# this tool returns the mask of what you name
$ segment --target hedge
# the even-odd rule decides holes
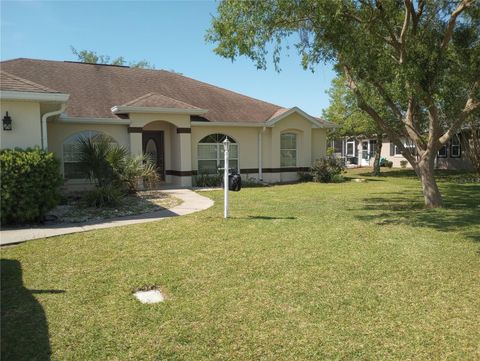
[[[59,200],[59,187],[63,184],[63,179],[60,170],[59,163],[52,153],[48,153],[35,147],[35,149],[13,149],[0,150],[1,186],[0,196],[1,210],[1,224],[14,223],[38,222],[44,220],[46,213],[56,206]]]

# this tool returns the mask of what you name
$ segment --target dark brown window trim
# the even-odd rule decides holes
[[[277,173],[298,172],[306,172],[311,169],[308,167],[290,167],[286,168],[262,168],[263,173]],[[179,177],[188,176],[192,176],[197,175],[198,172],[196,170],[188,171],[166,170],[166,175],[181,176]],[[241,169],[240,172],[241,174],[258,173],[258,168],[251,168],[247,169]]]
[[[177,134],[186,134],[191,133],[191,128],[177,128],[176,131]]]
[[[127,129],[128,133],[141,133],[143,132],[143,128],[141,127],[128,127]]]

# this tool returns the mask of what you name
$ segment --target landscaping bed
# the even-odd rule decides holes
[[[166,193],[159,190],[149,190],[145,191],[139,191],[133,194],[125,195],[117,206],[106,207],[89,207],[85,205],[81,194],[71,194],[65,197],[61,205],[58,206],[47,215],[47,219],[49,223],[77,223],[95,220],[109,219],[110,218],[135,215],[157,211],[165,209],[169,209],[181,204],[181,200]]]

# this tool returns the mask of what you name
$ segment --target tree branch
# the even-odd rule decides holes
[[[456,24],[457,17],[468,7],[473,3],[473,0],[463,0],[457,7],[451,15],[450,17],[444,37],[440,46],[441,50],[442,50],[446,49],[451,39],[453,32],[453,30]]]
[[[405,48],[406,42],[406,37],[410,21],[411,13],[411,8],[412,4],[411,4],[410,0],[404,0],[405,8],[405,13],[404,20],[400,36],[400,64],[403,64],[405,60],[406,46]]]
[[[421,152],[422,154],[427,150],[427,145],[423,139],[420,133],[414,125],[414,116],[416,104],[414,100],[411,97],[408,101],[407,112],[404,120],[402,120],[405,125],[406,132],[414,142],[417,147]]]
[[[384,131],[388,136],[400,150],[403,156],[414,166],[416,162],[415,158],[409,149],[406,148],[401,140],[400,136],[390,127],[389,127],[385,121],[365,100],[362,94],[357,85],[353,79],[351,72],[348,66],[344,65],[344,70],[349,88],[350,88],[356,97],[359,108],[366,112],[374,121],[380,129]]]
[[[458,132],[461,126],[469,115],[475,110],[480,108],[480,102],[473,99],[474,98],[469,98],[466,103],[464,108],[459,115],[457,119],[451,126],[439,139],[439,143],[442,145],[446,144],[451,137]]]

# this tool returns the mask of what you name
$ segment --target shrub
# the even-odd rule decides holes
[[[400,164],[401,168],[406,168],[408,163],[409,162],[405,160],[401,160],[403,161],[400,161]]]
[[[0,152],[1,182],[1,224],[14,223],[22,223],[43,221],[46,213],[56,206],[60,199],[59,192],[59,188],[63,182],[58,161],[54,157],[53,153],[48,153],[42,150],[37,148],[28,150],[14,149],[16,150],[5,149]]]
[[[259,187],[265,187],[266,185],[266,184],[255,178],[251,177],[247,177],[246,179],[242,180],[242,187],[246,188]]]
[[[144,183],[142,184],[148,188],[152,188],[158,179],[158,175],[156,171],[156,166],[148,155],[139,155],[135,156],[127,155],[124,159],[122,163],[114,167],[115,172],[118,174],[118,178],[127,186],[130,193],[134,193],[138,189],[138,185]]]
[[[299,182],[309,182],[313,181],[313,176],[311,172],[299,172],[298,174],[299,178]]]
[[[223,182],[223,174],[216,174],[202,173],[198,173],[194,178],[194,182],[197,187],[218,187],[222,186]]]
[[[393,167],[393,163],[392,161],[388,161],[388,159],[385,163],[385,166],[389,168],[392,168]]]
[[[104,207],[109,206],[109,207],[118,205],[121,201],[124,194],[117,186],[111,185],[103,185],[96,188],[92,190],[87,192],[83,198],[83,200],[86,206],[101,208]]]
[[[333,175],[331,179],[331,183],[341,183],[346,181],[345,177],[341,174],[337,174]]]
[[[344,166],[341,159],[337,159],[333,157],[328,157],[316,161],[311,169],[311,173],[314,181],[319,182],[325,183],[332,182],[332,178],[337,175],[340,175],[343,170],[344,170]]]

